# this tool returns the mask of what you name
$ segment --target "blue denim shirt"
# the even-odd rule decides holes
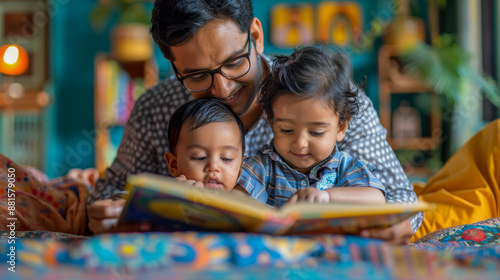
[[[256,156],[243,159],[242,170],[238,182],[241,187],[245,188],[252,198],[264,203],[274,206],[280,207],[296,192],[301,189],[312,187],[322,190],[335,187],[372,187],[380,190],[385,194],[385,188],[381,182],[374,174],[375,168],[363,159],[359,158],[355,158],[346,153],[339,151],[336,146],[333,152],[329,157],[312,168],[308,175],[303,174],[293,169],[286,164],[275,150],[272,143],[263,147]]]

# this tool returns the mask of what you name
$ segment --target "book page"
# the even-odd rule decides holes
[[[332,203],[327,204],[311,203],[296,203],[298,204],[284,206],[281,210],[288,215],[295,217],[295,223],[283,234],[322,234],[326,233],[343,234],[356,234],[361,230],[367,228],[380,228],[387,227],[402,221],[421,211],[429,210],[429,205],[425,203],[399,205],[401,204],[389,204],[381,205]]]
[[[415,204],[395,204],[391,203],[381,204],[342,203],[315,203],[299,202],[294,204],[287,204],[278,210],[283,215],[293,215],[304,218],[327,218],[351,216],[370,215],[376,215],[406,212],[421,212],[429,209],[430,205],[422,202]]]

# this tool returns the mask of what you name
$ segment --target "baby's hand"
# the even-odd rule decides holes
[[[317,190],[319,189],[308,187],[310,188],[301,189],[299,190],[291,196],[287,202],[288,203],[290,204],[295,203],[298,201],[316,202],[321,203],[326,203],[330,202],[330,196],[328,192],[324,190]]]
[[[204,186],[203,182],[192,180],[188,180],[185,175],[181,175],[177,177],[175,177],[175,181],[176,180],[180,182],[186,183],[188,184],[196,187],[202,189],[204,188]]]

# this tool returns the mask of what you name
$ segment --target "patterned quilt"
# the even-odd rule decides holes
[[[89,237],[51,232],[37,231],[17,232],[14,238],[9,238],[10,232],[2,231],[0,242],[0,274],[2,279],[24,279],[28,278],[65,279],[162,279],[167,275],[177,279],[259,279],[263,278],[296,279],[371,279],[497,279],[500,274],[500,217],[473,224],[459,226],[439,231],[407,246],[394,246],[378,240],[366,239],[354,236],[326,235],[303,237],[280,237],[254,234],[234,233],[221,234],[188,232],[182,233],[153,233],[109,234]],[[15,239],[15,272],[9,271],[12,252],[7,240]]]

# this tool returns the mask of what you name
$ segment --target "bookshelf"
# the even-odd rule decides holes
[[[150,87],[157,83],[158,79],[158,72],[156,64],[153,59],[143,60],[121,60],[114,58],[111,54],[101,53],[95,57],[94,67],[95,67],[94,87],[94,113],[96,134],[95,135],[95,155],[96,167],[102,174],[105,169],[111,165],[116,155],[125,124],[133,107],[134,102],[144,93],[145,89]]]

